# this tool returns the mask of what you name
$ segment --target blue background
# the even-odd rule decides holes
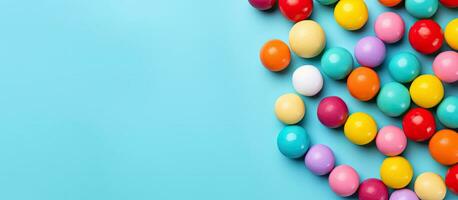
[[[281,73],[272,73],[263,68],[258,57],[260,47],[269,39],[278,38],[286,41],[292,24],[281,15],[278,9],[268,12],[257,11],[244,0],[213,1],[89,0],[68,1],[44,0],[38,1],[16,0],[2,0],[0,4],[0,193],[0,199],[28,200],[137,199],[337,199],[328,186],[326,177],[313,176],[304,166],[302,161],[289,160],[281,155],[276,148],[276,135],[283,126],[273,115],[273,105],[278,95],[294,91],[290,82],[292,71],[303,64],[319,65],[319,58],[305,59],[294,57],[289,69]],[[364,111],[375,117],[379,126],[394,124],[400,126],[400,119],[384,116],[377,108],[375,102],[358,102],[349,95],[344,82],[333,81],[326,77],[324,89],[317,97],[303,98],[307,107],[306,119],[301,123],[309,133],[314,144],[321,143],[328,145],[334,150],[338,164],[351,164],[359,173],[362,179],[379,176],[379,167],[384,157],[373,144],[361,147],[350,143],[339,130],[331,130],[321,125],[316,118],[316,106],[320,99],[329,95],[339,95],[348,103],[351,112]],[[333,18],[333,8],[316,4],[311,18],[319,22],[327,33],[327,47],[341,46],[351,50],[359,38],[373,34],[374,19],[382,12],[389,10],[401,13],[409,28],[415,20],[402,7],[393,9],[383,7],[374,0],[367,0],[371,19],[362,31],[348,32],[339,27]],[[427,170],[444,176],[446,169],[429,156],[427,144],[409,143],[404,155],[412,162],[416,175]],[[447,22],[458,15],[458,11],[441,7],[434,18],[444,27]],[[400,43],[388,46],[388,58],[400,51],[413,51],[405,37]],[[431,73],[432,57],[416,54],[422,61],[424,73]],[[384,84],[391,81],[385,64],[377,69]],[[458,94],[456,85],[447,85],[446,95]],[[449,199],[458,197],[448,194]]]

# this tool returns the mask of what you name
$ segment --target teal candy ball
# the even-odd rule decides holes
[[[407,52],[402,52],[397,54],[390,59],[388,68],[391,76],[395,81],[403,83],[407,83],[410,82],[420,74],[421,69],[421,65],[419,61],[415,55],[411,53]]]
[[[417,18],[429,18],[433,16],[436,12],[438,8],[438,0],[405,0],[405,6],[408,13]]]
[[[298,158],[303,156],[306,152],[310,146],[310,141],[309,137],[304,128],[303,128],[299,126],[285,126],[278,135],[277,140],[277,145],[280,152],[285,156],[289,158]]]
[[[316,0],[317,2],[323,5],[330,5],[335,3],[339,0]]]
[[[381,111],[387,115],[392,117],[396,117],[401,115],[410,108],[410,97],[409,92],[407,88],[401,84],[396,82],[390,82],[392,83],[385,84],[378,95],[377,100],[377,105]]]
[[[452,128],[458,128],[458,97],[454,96],[450,96],[446,98],[445,98],[439,105],[437,109],[437,116],[440,122],[447,127]]]
[[[347,50],[343,48],[339,47],[335,47],[327,50],[326,51],[323,55],[321,61],[321,66],[322,70],[326,75],[335,80],[339,80],[344,78],[351,72],[353,65],[353,59],[351,53]]]

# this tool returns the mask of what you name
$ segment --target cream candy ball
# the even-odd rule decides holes
[[[301,57],[306,58],[311,58],[316,56],[320,54],[324,48],[326,43],[326,38],[325,33],[321,26],[316,22],[312,20],[304,20],[295,24],[291,29],[289,33],[289,43],[291,48],[294,53]]]
[[[313,96],[320,92],[323,87],[323,78],[320,72],[315,66],[311,65],[303,65],[295,70],[292,76],[292,83],[294,88],[298,93],[303,95],[306,96]]]
[[[305,114],[305,105],[301,97],[293,93],[289,93],[281,96],[276,100],[274,109],[276,116],[279,120],[285,124],[295,124],[301,121],[303,118]]]

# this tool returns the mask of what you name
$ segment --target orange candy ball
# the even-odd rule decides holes
[[[347,80],[347,87],[351,95],[355,98],[361,101],[368,101],[375,97],[378,92],[380,88],[380,81],[377,73],[373,70],[367,67],[359,67],[352,71],[349,76]]]
[[[379,0],[379,4],[380,3],[385,6],[389,7],[393,7],[397,5],[403,1],[401,0]]]
[[[286,68],[289,64],[291,59],[291,55],[288,47],[283,41],[275,39],[276,40],[271,40],[264,44],[264,45],[261,49],[260,54],[260,58],[262,63],[265,67],[271,71],[277,72],[282,70]]]
[[[444,129],[445,130],[438,131],[431,139],[429,143],[429,149],[430,153],[435,160],[440,163],[444,165],[453,165],[458,163],[458,133],[452,130]]]

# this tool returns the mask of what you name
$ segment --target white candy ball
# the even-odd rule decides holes
[[[323,80],[322,76],[320,72],[315,66],[311,65],[303,65],[295,70],[292,77],[292,81],[294,89],[299,93],[305,96],[313,96],[317,94],[322,89],[323,85]]]

